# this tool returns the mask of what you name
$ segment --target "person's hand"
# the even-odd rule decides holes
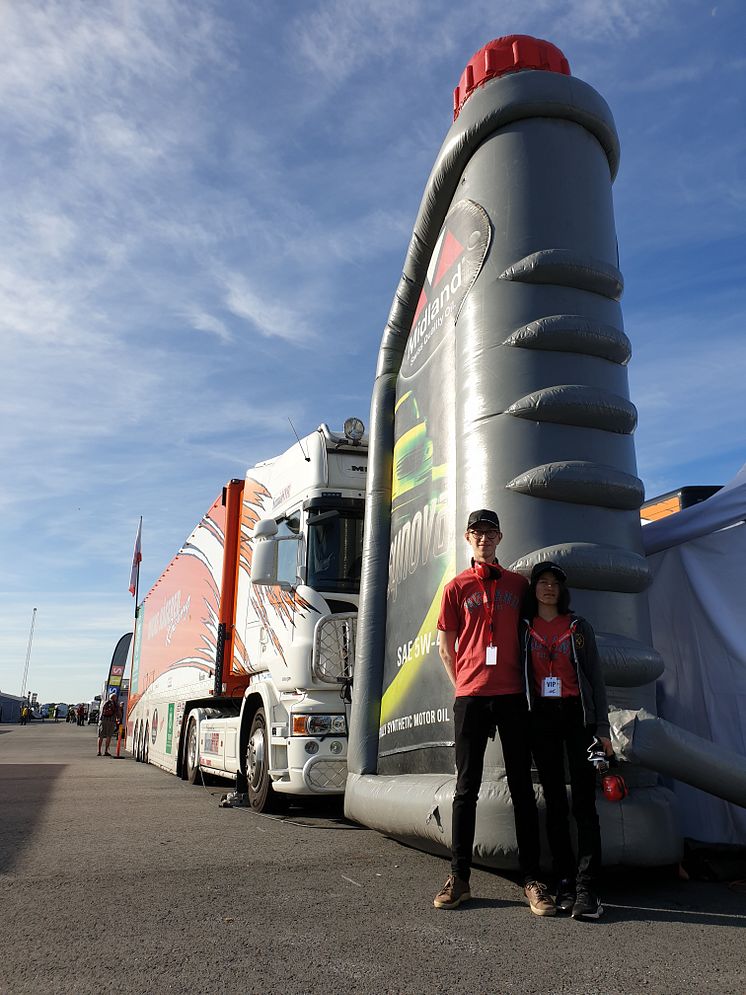
[[[598,738],[604,750],[605,756],[610,757],[614,755],[614,754],[611,742],[609,738],[599,736]]]

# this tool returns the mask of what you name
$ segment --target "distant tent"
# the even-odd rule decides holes
[[[20,721],[20,712],[22,704],[25,699],[18,696],[0,692],[0,722],[7,723],[12,722],[14,723]]]
[[[660,714],[669,721],[743,755],[746,765],[746,641],[744,637],[746,600],[743,591],[743,575],[746,562],[746,463],[733,480],[717,493],[701,503],[643,527],[643,540],[653,578],[649,594],[654,646],[664,659],[666,669],[658,684]],[[704,841],[746,844],[746,810],[676,781],[672,786],[680,806],[683,835]]]

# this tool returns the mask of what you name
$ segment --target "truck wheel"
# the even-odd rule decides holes
[[[275,812],[284,808],[284,798],[273,790],[269,773],[269,744],[267,734],[265,710],[260,707],[256,712],[252,721],[246,752],[246,774],[250,807],[259,812]]]
[[[200,773],[198,763],[198,747],[197,724],[196,718],[192,717],[189,721],[185,742],[184,759],[184,775],[187,781],[191,784],[197,783]]]
[[[140,722],[138,721],[135,727],[133,735],[132,751],[134,759],[138,762],[140,762],[139,746],[140,728]]]
[[[144,731],[143,741],[141,755],[142,762],[146,764],[149,763],[149,724],[146,723]]]

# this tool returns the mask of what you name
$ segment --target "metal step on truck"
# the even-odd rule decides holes
[[[348,714],[361,567],[367,442],[362,421],[351,417],[339,433],[324,424],[281,455],[250,468],[244,480],[230,480],[137,609],[127,722],[127,746],[138,761],[151,763],[195,783],[205,772],[235,783],[229,802],[246,803],[258,811],[278,810],[290,796],[342,794],[346,783]]]

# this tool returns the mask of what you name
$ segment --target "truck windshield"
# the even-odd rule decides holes
[[[362,512],[358,513],[350,509],[310,509],[308,521],[308,561],[307,584],[320,592],[334,592],[359,593],[362,556],[363,524]]]

